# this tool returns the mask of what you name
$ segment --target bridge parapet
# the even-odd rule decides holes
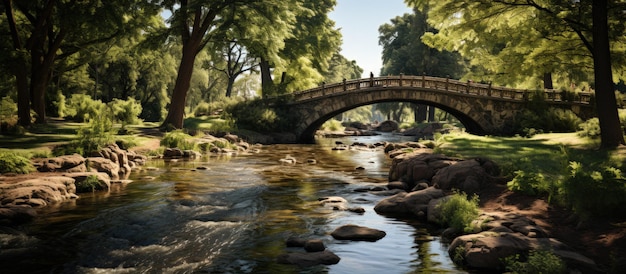
[[[344,80],[344,82],[327,85],[322,83],[322,86],[298,92],[291,94],[295,102],[339,94],[349,92],[359,91],[363,89],[408,87],[416,89],[425,89],[436,92],[462,94],[469,96],[473,96],[497,99],[520,101],[528,100],[530,91],[497,86],[493,86],[490,84],[474,83],[470,81],[465,82],[453,79],[424,76],[401,76],[390,76],[366,78],[351,80]],[[590,104],[593,93],[585,92],[578,93],[574,100],[570,100],[563,95],[563,91],[551,90],[544,90],[545,100],[553,102],[566,102],[572,104]]]

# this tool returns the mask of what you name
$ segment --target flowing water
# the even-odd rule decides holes
[[[336,139],[324,139],[313,145],[267,145],[258,153],[233,157],[212,157],[194,161],[166,162],[158,159],[147,164],[155,169],[144,169],[131,175],[133,182],[106,193],[82,194],[80,199],[47,209],[34,222],[16,229],[0,228],[0,273],[404,273],[463,272],[454,266],[447,254],[447,247],[427,224],[377,215],[372,207],[386,196],[361,190],[385,185],[390,161],[381,150],[331,150]],[[327,248],[341,258],[339,264],[304,268],[276,263],[279,254],[303,250],[285,247],[285,240],[291,236],[323,240]],[[335,241],[328,233],[344,224],[355,224],[385,231],[387,236],[376,242]],[[344,196],[353,206],[365,208],[365,214],[333,210],[319,205],[318,198],[329,196]],[[278,160],[288,155],[295,157],[299,162],[294,165],[280,164]],[[360,137],[359,142],[374,143],[382,137]],[[353,138],[344,138],[345,144],[357,141]],[[316,164],[307,163],[308,159],[316,159]]]

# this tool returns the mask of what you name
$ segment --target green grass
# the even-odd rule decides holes
[[[623,175],[624,164],[626,157],[626,146],[613,149],[598,149],[598,143],[589,139],[578,137],[575,133],[539,134],[531,138],[478,136],[461,133],[442,135],[437,140],[436,152],[463,158],[484,157],[491,159],[501,167],[501,175],[511,179],[507,184],[510,190],[544,198],[549,202],[555,201],[559,204],[572,209],[581,217],[586,218],[593,216],[626,217],[619,208],[626,202],[626,181]]]
[[[619,164],[624,157],[614,158],[618,151],[600,150],[596,149],[598,146],[597,142],[584,138],[579,137],[574,133],[561,133],[539,134],[531,138],[517,137],[478,136],[465,133],[454,133],[443,135],[438,141],[437,152],[453,156],[466,158],[481,157],[489,158],[499,164],[503,170],[504,175],[510,175],[517,170],[531,169],[535,172],[543,172],[549,174],[560,173],[569,161],[577,161],[590,166],[594,166],[598,164],[605,164],[609,161],[614,164]]]

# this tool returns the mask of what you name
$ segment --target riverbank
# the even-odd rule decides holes
[[[579,253],[595,261],[600,268],[607,273],[619,273],[626,265],[626,221],[615,218],[599,218],[581,222],[572,211],[556,205],[552,205],[543,199],[510,191],[505,186],[495,185],[480,192],[480,206],[482,211],[497,212],[513,212],[526,216],[534,221],[552,237],[566,244]]]

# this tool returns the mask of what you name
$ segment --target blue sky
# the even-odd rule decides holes
[[[403,0],[337,0],[337,4],[333,12],[329,13],[329,17],[336,22],[336,27],[340,28],[343,36],[342,54],[349,60],[356,60],[358,65],[364,69],[363,77],[369,77],[370,72],[373,72],[375,76],[378,76],[382,65],[381,55],[382,51],[382,47],[378,45],[378,29],[380,25],[387,23],[393,18],[411,12],[411,8],[407,7]]]

